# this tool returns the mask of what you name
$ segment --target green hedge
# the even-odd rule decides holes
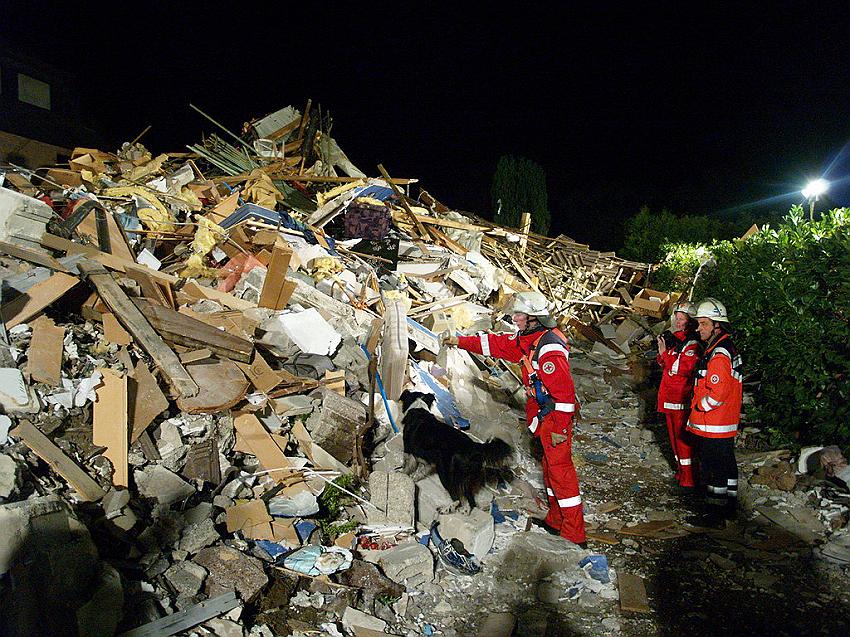
[[[726,304],[747,374],[755,373],[759,380],[755,410],[747,415],[765,426],[795,439],[800,443],[837,444],[846,449],[850,444],[850,210],[837,208],[816,221],[809,221],[800,206],[793,208],[776,229],[765,228],[745,241],[739,240],[716,242],[710,248],[717,266],[703,269],[693,297],[713,296]],[[693,268],[693,262],[681,257],[683,267]],[[680,257],[687,252],[679,247]]]

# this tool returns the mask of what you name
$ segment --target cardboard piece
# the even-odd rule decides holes
[[[676,524],[676,520],[655,520],[626,527],[622,527],[618,532],[623,535],[642,537],[655,537],[658,532],[666,529]]]
[[[4,304],[2,308],[2,315],[5,320],[7,330],[19,324],[25,323],[38,314],[61,297],[80,282],[78,278],[61,272],[57,272],[47,279],[31,287],[27,292]]]
[[[128,418],[128,396],[127,377],[107,368],[99,368],[102,378],[102,384],[97,388],[93,414],[93,444],[107,448],[103,455],[111,461],[114,470],[112,480],[114,486],[129,487],[128,454],[129,441]]]
[[[632,307],[640,313],[657,318],[665,318],[667,307],[671,298],[668,293],[658,291],[647,288],[644,288],[633,298]]]
[[[198,386],[200,391],[193,397],[178,397],[177,404],[181,410],[191,414],[204,413],[214,413],[234,406],[244,398],[249,386],[247,381],[237,364],[230,360],[213,358],[189,364],[185,367]]]
[[[241,311],[254,308],[254,304],[250,302],[236,297],[229,293],[220,291],[214,288],[200,286],[194,281],[189,281],[183,287],[181,291],[196,300],[202,300],[207,299],[212,300],[231,310]]]
[[[120,324],[114,314],[106,312],[102,316],[104,333],[106,340],[117,345],[126,346],[132,344],[133,340],[131,336]]]
[[[265,502],[260,499],[256,499],[241,504],[237,504],[226,509],[226,523],[228,532],[232,533],[237,531],[241,531],[252,528],[265,523],[267,525],[272,521],[272,517],[269,513]]]
[[[258,306],[273,309],[281,309],[285,308],[295,289],[295,284],[286,280],[286,276],[293,250],[283,238],[277,238],[273,247],[271,258],[268,264],[268,268]]]
[[[153,420],[169,407],[169,401],[161,390],[157,381],[144,362],[140,360],[136,365],[130,387],[130,407],[132,431],[130,439],[134,443]]]
[[[9,432],[9,435],[22,440],[26,445],[69,483],[80,496],[82,500],[92,502],[100,500],[105,494],[102,488],[81,468],[70,458],[63,453],[53,442],[31,423],[24,420],[19,426]]]
[[[252,454],[258,459],[264,470],[271,470],[292,467],[291,463],[259,420],[252,414],[241,414],[234,419],[234,426],[242,438],[242,442],[250,448]],[[288,477],[288,471],[277,471],[270,474],[271,478],[277,481],[282,481]]]
[[[64,328],[57,327],[52,320],[42,316],[31,325],[33,329],[30,346],[28,350],[28,363],[27,370],[33,380],[53,386],[58,386],[61,381],[61,367],[63,351]]]

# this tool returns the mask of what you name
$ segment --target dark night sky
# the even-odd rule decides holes
[[[188,107],[190,100],[237,132],[243,122],[291,103],[300,109],[309,96],[334,116],[333,135],[355,164],[372,175],[380,161],[395,175],[418,177],[425,188],[452,207],[485,213],[489,208],[489,186],[498,156],[509,153],[533,158],[546,169],[554,228],[600,249],[617,248],[622,221],[644,204],[681,213],[735,215],[738,205],[798,190],[808,176],[820,176],[850,138],[850,14],[845,3],[772,2],[741,8],[728,4],[696,14],[684,2],[644,3],[642,8],[620,9],[609,3],[590,9],[550,11],[546,4],[517,4],[511,11],[484,4],[479,9],[392,10],[362,3],[334,3],[335,10],[297,7],[238,12],[239,3],[147,3],[147,8],[115,9],[122,4],[5,2],[0,20],[0,37],[19,52],[76,72],[92,102],[91,113],[111,149],[153,124],[144,141],[153,151],[182,150],[212,127]],[[825,176],[841,178],[850,167],[840,156]],[[802,198],[793,194],[771,205],[782,211]],[[832,190],[833,203],[846,204],[844,192]]]

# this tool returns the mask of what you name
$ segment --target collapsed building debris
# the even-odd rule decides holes
[[[309,101],[303,113],[291,106],[247,124],[242,135],[211,135],[185,153],[152,154],[137,142],[112,153],[83,148],[74,150],[69,166],[38,174],[16,171],[0,190],[0,326],[0,527],[0,573],[16,573],[32,529],[57,525],[73,535],[74,569],[91,583],[66,600],[72,625],[57,626],[54,634],[165,634],[264,635],[346,630],[353,634],[453,634],[540,634],[539,617],[507,613],[510,597],[531,586],[537,599],[553,606],[607,607],[642,613],[648,610],[642,578],[597,554],[528,529],[528,518],[539,515],[540,472],[526,451],[519,454],[513,482],[487,485],[472,512],[455,511],[436,474],[417,479],[404,474],[399,395],[407,383],[435,395],[442,418],[483,438],[495,435],[520,443],[521,391],[517,367],[440,347],[438,333],[508,328],[502,316],[513,293],[534,289],[546,294],[575,345],[571,361],[583,410],[576,464],[607,470],[613,463],[663,469],[669,465],[642,422],[641,404],[630,388],[628,355],[649,350],[675,297],[639,287],[649,267],[590,249],[563,236],[554,239],[498,225],[444,206],[425,191],[409,196],[414,179],[394,179],[379,165],[380,178],[366,178],[327,134],[327,123]],[[827,562],[850,564],[844,503],[811,512],[811,494],[829,501],[823,485],[801,494],[791,464],[750,457],[749,507],[808,544],[831,538],[820,553]],[[618,496],[595,494],[586,506],[590,541],[636,554],[637,539],[670,540],[690,533],[664,511],[640,513]],[[473,576],[442,559],[432,532],[435,520],[446,543],[481,567]],[[463,625],[450,617],[453,600],[469,602],[479,592],[485,601],[480,616]],[[35,618],[24,609],[9,621],[24,634]],[[38,574],[48,580],[56,574],[45,565]],[[643,479],[636,477],[630,492],[640,493]],[[1,593],[14,596],[26,579]]]

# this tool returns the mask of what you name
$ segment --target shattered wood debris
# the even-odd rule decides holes
[[[398,396],[407,385],[435,394],[442,417],[460,427],[478,426],[477,435],[513,438],[522,398],[516,370],[485,358],[440,351],[439,333],[509,328],[502,318],[513,294],[530,289],[542,291],[575,342],[571,361],[582,398],[585,435],[602,446],[585,458],[599,467],[638,448],[650,467],[664,464],[639,427],[637,401],[615,397],[599,370],[624,372],[632,349],[649,350],[675,297],[641,287],[650,268],[560,237],[530,233],[527,214],[522,229],[503,228],[472,214],[450,210],[425,191],[409,196],[416,179],[393,178],[382,165],[373,179],[355,167],[329,134],[330,117],[309,101],[302,113],[291,106],[248,123],[239,136],[223,129],[183,152],[154,155],[137,142],[113,153],[78,147],[67,168],[49,170],[47,176],[0,166],[0,273],[3,279],[0,390],[0,524],[48,492],[63,497],[93,533],[102,550],[132,573],[113,576],[103,607],[126,635],[171,634],[203,624],[203,634],[260,636],[318,629],[322,621],[337,622],[355,634],[418,633],[425,590],[439,610],[458,576],[443,568],[427,538],[431,521],[485,564],[484,574],[498,571],[501,557],[539,566],[538,548],[558,557],[541,600],[616,600],[617,582],[576,566],[586,553],[558,538],[520,539],[535,505],[533,485],[520,478],[505,489],[477,494],[485,509],[447,514],[452,504],[436,476],[405,476]],[[635,539],[666,541],[686,533],[672,518],[634,519],[629,526],[613,518],[622,503],[605,501],[587,512],[590,537],[602,546],[633,546]],[[756,510],[808,544],[823,536],[802,505],[785,513],[763,498]],[[623,610],[648,611],[641,579],[623,572],[619,582]],[[836,537],[823,559],[850,562],[850,549]],[[484,618],[512,630],[517,618],[487,609]],[[772,486],[780,472],[766,468],[753,481]],[[258,617],[240,615],[245,604],[261,598]],[[847,510],[839,507],[829,523],[838,530]],[[32,521],[47,510],[26,510]],[[535,472],[531,460],[519,474]]]

